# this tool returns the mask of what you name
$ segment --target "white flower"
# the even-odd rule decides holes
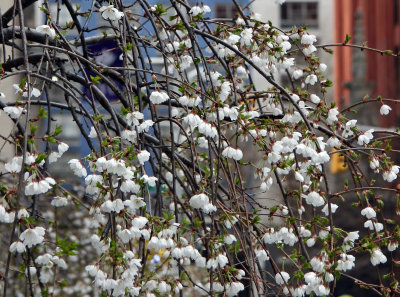
[[[391,252],[395,251],[398,247],[399,246],[398,242],[391,242],[393,241],[389,242],[388,246],[387,247],[389,252]]]
[[[55,207],[62,207],[67,205],[68,203],[68,199],[64,197],[56,196],[56,198],[55,196],[51,202],[51,205]]]
[[[327,216],[329,215],[329,208],[328,204],[326,204],[321,211]],[[332,214],[335,213],[338,207],[338,205],[331,203],[331,208]]]
[[[191,56],[187,55],[183,55],[185,56],[181,56],[181,60],[180,67],[181,70],[184,70],[190,67],[192,63],[193,60],[192,60]]]
[[[250,46],[252,40],[253,34],[253,29],[251,28],[245,28],[241,33],[241,44],[243,44],[249,46]]]
[[[236,237],[234,235],[230,234],[231,235],[226,235],[224,238],[224,242],[229,245],[232,244],[232,243],[237,241]]]
[[[19,84],[13,84],[13,88],[16,90],[16,94],[20,94],[24,97],[28,97],[27,86],[27,84],[25,84],[24,89],[21,89]],[[39,97],[41,93],[38,89],[33,87],[32,89],[31,87],[31,95],[34,97]]]
[[[16,173],[20,172],[22,165],[22,161],[23,157],[20,157],[16,156],[10,161],[4,165],[5,169],[9,172],[12,173]]]
[[[373,135],[374,129],[371,129],[366,131],[358,137],[358,139],[357,143],[360,145],[368,144],[373,138]]]
[[[117,10],[113,5],[108,5],[110,6],[103,6],[100,8],[100,12],[102,12],[102,17],[107,20],[113,21],[121,19],[123,17],[124,13]]]
[[[18,211],[17,218],[19,219],[23,218],[21,217],[28,218],[29,216],[29,214],[26,209],[21,209]]]
[[[336,147],[340,146],[340,141],[337,137],[333,136],[331,137],[327,140],[326,144],[331,147]]]
[[[295,179],[300,182],[304,182],[304,178],[302,174],[300,172],[296,171],[295,174]]]
[[[225,148],[222,153],[222,156],[229,158],[231,158],[237,161],[241,160],[243,156],[243,154],[241,150],[239,149],[235,149],[229,146]]]
[[[313,94],[311,94],[310,98],[313,103],[317,105],[320,103],[320,99],[317,95]]]
[[[318,207],[323,205],[325,202],[323,198],[317,192],[313,191],[306,195],[302,196],[306,199],[307,204],[313,205],[314,207]]]
[[[209,202],[209,198],[206,194],[202,193],[200,194],[199,194],[192,196],[189,202],[190,206],[194,208],[199,209],[205,207]]]
[[[129,200],[125,200],[124,203],[124,204],[131,213],[133,213],[138,209],[139,209],[147,204],[143,201],[143,198],[138,197],[134,195],[131,195]]]
[[[317,50],[317,48],[313,45],[307,45],[309,46],[305,46],[303,49],[303,53],[307,56],[311,55],[311,54]]]
[[[143,165],[144,165],[144,163],[150,159],[150,153],[148,151],[144,150],[140,151],[137,155],[137,158],[140,164]]]
[[[376,214],[375,210],[371,207],[367,207],[365,208],[361,211],[361,215],[362,215],[368,218],[368,219],[375,218],[376,216]]]
[[[3,111],[9,116],[13,119],[18,119],[22,113],[26,111],[26,110],[19,106],[6,106],[8,107],[4,107]]]
[[[337,262],[337,270],[345,272],[348,270],[351,270],[355,265],[354,260],[355,262],[355,258],[354,256],[343,253],[340,256],[339,260]]]
[[[41,180],[38,182],[34,182],[32,181],[28,182],[28,183],[25,188],[25,194],[29,196],[30,195],[34,195],[43,194],[47,192],[52,189],[52,186],[55,185],[55,180],[49,177],[44,178],[46,179]]]
[[[370,229],[372,231],[374,231],[378,232],[382,231],[384,227],[382,223],[376,223],[371,220],[367,220],[364,224],[364,227]]]
[[[36,26],[36,31],[40,33],[46,34],[47,35],[52,39],[54,39],[56,35],[55,31],[52,27],[51,29],[48,25],[41,25],[37,27]]]
[[[73,173],[79,177],[85,177],[87,176],[87,172],[86,170],[79,161],[80,160],[75,159],[71,159],[68,163],[69,164],[71,169],[72,169]]]
[[[244,19],[239,16],[236,20],[237,21],[235,21],[237,25],[245,25],[245,23]]]
[[[35,245],[37,245],[43,242],[44,238],[45,230],[43,227],[37,227],[33,228],[29,228],[20,234],[19,238],[23,243],[23,244],[29,248],[30,248]]]
[[[371,169],[374,170],[378,170],[379,173],[379,160],[376,158],[372,158],[369,163]]]
[[[302,77],[303,75],[303,71],[301,69],[297,69],[293,71],[292,75],[295,80],[296,80]]]
[[[69,146],[65,143],[61,142],[58,146],[58,150],[61,155],[66,152],[69,148]]]
[[[132,143],[136,143],[137,138],[136,140],[137,135],[136,131],[130,130],[123,130],[121,134],[121,136],[122,138],[127,140]]]
[[[386,257],[379,248],[376,248],[372,250],[372,252],[370,260],[373,266],[374,266],[378,265],[382,263],[382,264],[387,262],[387,258]]]
[[[196,5],[197,6],[193,6],[190,10],[189,13],[193,15],[194,16],[196,16],[202,13],[202,10],[200,6]]]
[[[153,91],[151,95],[150,94],[150,99],[151,103],[156,104],[160,104],[170,99],[168,95],[165,92]]]
[[[314,246],[316,242],[316,238],[312,237],[310,237],[310,238],[306,240],[306,243],[308,247],[312,247]]]
[[[95,128],[92,126],[90,132],[88,136],[90,137],[88,138],[95,138],[97,137],[97,133]]]
[[[289,282],[290,277],[288,273],[284,271],[280,271],[282,272],[278,272],[275,276],[275,280],[278,285],[283,285],[287,284],[288,280]]]
[[[24,253],[26,250],[25,245],[20,241],[16,241],[11,244],[9,249],[11,253],[16,253],[14,252],[20,253]]]
[[[151,187],[155,187],[156,185],[157,180],[158,182],[158,178],[153,176],[150,177],[146,175],[143,175],[142,178],[145,184],[146,183]]]
[[[337,116],[339,113],[338,109],[336,107],[331,109],[330,109],[328,113],[328,117],[327,120],[328,124],[332,124],[332,123],[337,121],[338,120]]]
[[[317,81],[317,76],[314,74],[310,74],[312,75],[308,75],[305,80],[306,85],[307,84],[314,85]]]
[[[193,107],[198,106],[201,101],[201,98],[199,97],[189,97],[185,95],[183,96],[182,96],[177,99],[180,104],[184,106]]]
[[[128,125],[138,126],[139,124],[139,120],[143,120],[144,118],[144,117],[143,113],[135,111],[136,112],[128,113],[125,117]]]
[[[346,251],[354,247],[354,243],[359,237],[359,231],[355,231],[353,232],[349,232],[347,236],[344,239],[342,247],[344,251]]]
[[[120,190],[125,193],[138,193],[140,190],[140,185],[136,184],[134,181],[130,180],[125,180],[121,185]]]
[[[264,262],[265,261],[269,260],[269,257],[266,251],[264,250],[255,250],[255,254],[260,263]]]
[[[392,109],[390,106],[384,104],[384,105],[381,106],[380,110],[380,114],[383,115],[388,115],[389,113]]]
[[[203,5],[202,10],[203,13],[207,13],[211,12],[211,8],[207,5]]]
[[[148,223],[148,219],[144,217],[140,216],[137,217],[132,220],[132,226],[136,228],[141,229]]]
[[[244,290],[244,285],[240,282],[231,282],[226,285],[226,293],[227,297],[232,297],[237,295],[240,291]]]
[[[399,172],[399,169],[400,167],[396,165],[393,165],[389,170],[385,170],[382,175],[383,179],[389,182],[391,182],[395,180],[396,179]]]
[[[317,41],[316,36],[311,34],[303,34],[301,38],[301,43],[305,45],[311,45],[315,42]]]
[[[322,62],[319,66],[319,70],[322,72],[325,72],[327,68],[327,65],[323,63]]]
[[[106,201],[102,204],[100,208],[102,212],[108,213],[112,213],[110,212],[114,211],[114,206],[112,201],[110,200],[108,200]]]

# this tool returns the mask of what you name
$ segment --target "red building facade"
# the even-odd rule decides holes
[[[335,0],[335,42],[342,43],[346,40],[346,34],[354,36],[355,30],[355,16],[357,11],[361,12],[363,28],[364,38],[368,47],[386,50],[391,50],[396,53],[400,51],[400,0]],[[364,50],[366,57],[366,69],[365,78],[373,87],[369,94],[371,99],[379,95],[385,98],[396,99],[400,99],[400,58],[396,57],[386,56]],[[352,70],[353,64],[352,58],[354,49],[347,47],[336,47],[334,49],[334,100],[340,105],[348,105],[350,101],[350,91],[343,86],[353,80]],[[380,125],[387,127],[395,127],[400,125],[400,104],[388,103],[393,109],[390,116],[379,118]],[[361,98],[354,98],[356,101],[363,99]],[[352,39],[349,44],[354,42]]]

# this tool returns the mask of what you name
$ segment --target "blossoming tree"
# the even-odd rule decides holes
[[[58,14],[51,14],[46,0],[41,7],[46,23],[30,29],[24,23],[24,7],[35,1],[16,0],[17,5],[3,15],[1,36],[3,55],[1,81],[2,88],[18,76],[14,98],[0,98],[0,109],[15,124],[1,139],[15,148],[15,156],[6,156],[1,181],[0,219],[2,234],[0,262],[1,288],[4,296],[225,296],[306,295],[327,296],[334,293],[338,282],[344,278],[384,296],[400,295],[395,255],[400,237],[398,209],[386,207],[381,195],[392,201],[398,201],[398,190],[391,184],[398,176],[399,168],[391,159],[395,151],[388,140],[399,135],[394,131],[377,138],[373,130],[363,131],[349,113],[342,112],[326,93],[332,83],[323,76],[327,66],[318,60],[318,40],[304,28],[285,31],[258,20],[257,16],[234,0],[239,13],[234,20],[217,20],[209,17],[211,8],[201,3],[191,7],[186,1],[172,0],[166,5],[137,1],[92,1],[88,12],[62,1],[74,22],[60,25]],[[70,117],[69,125],[80,131],[83,144],[91,150],[87,155],[68,160],[69,168],[64,168],[63,174],[75,176],[74,185],[52,176],[52,170],[72,145],[63,141],[63,129],[53,117],[62,112]],[[113,41],[123,66],[116,67],[103,64],[91,54],[90,46],[105,41]],[[341,154],[352,181],[336,185],[326,168],[334,154]],[[352,276],[357,269],[356,259],[368,255],[371,269],[377,276],[377,284]],[[337,224],[342,209],[353,208],[363,224],[346,229]],[[378,98],[381,116],[387,115],[391,108],[384,99]],[[92,27],[90,19],[100,15],[107,24],[101,28]],[[50,88],[61,94],[62,101],[56,101],[48,95]],[[263,78],[263,88],[255,88],[254,75]],[[287,76],[289,84],[284,86],[275,79],[281,75]],[[357,203],[347,202],[349,196],[358,197]],[[104,86],[112,91],[111,99],[104,90]],[[77,35],[65,34],[73,27]],[[261,199],[271,200],[267,207]],[[366,166],[376,174],[367,174]],[[98,35],[86,36],[94,30]]]

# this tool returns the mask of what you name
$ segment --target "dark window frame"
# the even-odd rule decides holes
[[[215,14],[214,17],[218,19],[225,19],[234,20],[237,16],[239,12],[239,11],[235,5],[231,3],[216,3],[214,7]]]
[[[319,14],[318,16],[319,2],[317,1],[289,1],[282,4],[280,13],[281,27],[291,27],[294,25],[299,26],[303,26],[307,25],[311,28],[317,28],[319,25]]]

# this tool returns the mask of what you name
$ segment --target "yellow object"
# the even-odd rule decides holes
[[[345,161],[345,157],[341,155],[339,154],[341,153],[333,153],[331,156],[331,163],[330,170],[331,168],[331,173],[335,174],[336,173],[342,172],[347,170],[347,165]],[[337,150],[335,149],[333,149],[333,152]]]

